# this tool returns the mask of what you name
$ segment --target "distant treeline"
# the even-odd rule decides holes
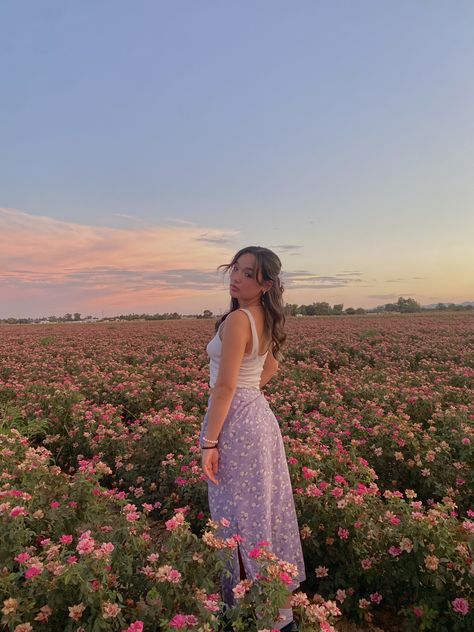
[[[399,297],[397,303],[388,303],[369,309],[360,307],[356,308],[350,307],[344,309],[343,304],[336,304],[332,306],[326,302],[314,302],[308,305],[301,305],[286,303],[284,308],[286,316],[351,315],[377,313],[388,313],[392,312],[405,313],[443,311],[473,311],[474,303],[455,304],[451,303],[441,303],[431,306],[421,306],[415,299]],[[51,316],[39,318],[14,318],[0,319],[0,324],[37,324],[60,323],[89,323],[119,321],[148,320],[173,320],[195,318],[199,319],[214,318],[213,312],[207,309],[199,314],[190,314],[182,315],[176,312],[170,313],[169,312],[152,314],[132,314],[101,318],[89,316],[82,318],[81,313],[68,313],[63,316]]]

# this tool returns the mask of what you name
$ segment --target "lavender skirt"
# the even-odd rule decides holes
[[[249,557],[250,552],[262,539],[271,543],[267,548],[280,558],[297,566],[299,574],[288,588],[293,592],[306,577],[301,542],[285,451],[279,424],[262,391],[250,388],[237,387],[219,437],[219,449],[218,486],[208,480],[208,496],[211,518],[217,522],[223,517],[230,521],[229,527],[220,527],[217,536],[224,538],[237,534],[244,539],[239,547],[246,577],[255,581],[259,569],[257,561]],[[240,580],[240,565],[236,548],[229,569],[231,573],[230,579],[225,573],[222,578],[222,589],[224,601],[231,606],[235,603],[232,589]],[[201,429],[200,439],[204,438],[207,428],[208,412],[206,412]]]

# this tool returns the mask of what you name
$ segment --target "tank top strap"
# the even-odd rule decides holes
[[[250,322],[253,340],[253,343],[251,355],[254,356],[258,354],[259,346],[259,342],[254,318],[252,314],[248,309],[244,308],[239,308],[240,310],[245,312],[248,317]]]

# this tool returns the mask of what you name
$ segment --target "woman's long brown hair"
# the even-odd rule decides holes
[[[273,355],[279,362],[284,358],[281,349],[287,337],[284,329],[285,321],[284,306],[282,296],[284,289],[279,276],[281,269],[281,260],[274,252],[266,248],[258,246],[249,246],[237,251],[230,263],[218,266],[217,270],[224,268],[224,274],[228,272],[242,255],[246,253],[254,254],[256,261],[255,272],[257,281],[262,288],[265,281],[273,281],[271,288],[262,297],[262,305],[265,317],[265,330],[271,333],[271,347]],[[215,328],[216,333],[221,324],[229,314],[239,308],[238,300],[232,296],[230,310],[220,317],[216,323]]]

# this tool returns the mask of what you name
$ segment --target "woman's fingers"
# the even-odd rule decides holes
[[[218,462],[219,456],[216,450],[212,450],[213,454],[208,456],[209,455],[203,456],[202,469],[205,474],[214,484],[218,484],[218,480],[216,479],[215,474],[217,474],[218,466]]]

